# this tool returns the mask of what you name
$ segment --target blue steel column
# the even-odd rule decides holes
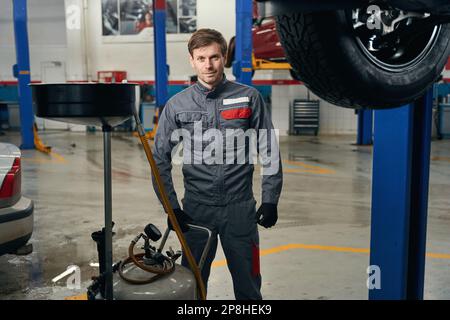
[[[431,133],[432,95],[429,91],[425,97],[414,104],[407,105],[396,109],[375,111],[372,196],[372,215],[370,265],[377,265],[380,269],[381,289],[369,289],[369,299],[423,299],[424,267],[425,263],[426,229],[428,198],[429,164]]]
[[[428,203],[429,181],[430,156],[432,124],[433,92],[431,88],[424,97],[417,101],[414,116],[413,149],[412,170],[411,210],[408,275],[407,299],[423,299],[424,282],[426,247],[426,238]]]
[[[166,4],[165,0],[155,0],[153,3],[153,12],[154,34],[154,46],[155,68],[155,81],[156,107],[162,110],[168,99],[168,72],[166,54]]]
[[[408,243],[409,239],[408,234],[409,227],[411,167],[413,105],[407,105],[396,109],[375,111],[374,141],[373,154],[372,207],[370,264],[380,267],[381,289],[370,289],[369,294],[369,299],[404,299],[406,294]]]
[[[252,23],[253,13],[252,0],[236,0],[236,27],[235,50],[235,58],[233,64],[233,73],[237,81],[244,84],[251,85],[252,83]]]
[[[30,76],[29,48],[28,45],[27,20],[27,0],[13,0],[13,7],[14,25],[17,68],[18,88],[20,108],[21,132],[22,140],[21,149],[34,149],[34,138],[33,131],[34,115],[32,109],[32,94],[29,85],[31,81]]]
[[[373,130],[373,110],[371,110],[361,109],[357,111],[358,118],[357,137],[357,145],[371,145],[373,142],[372,136]]]

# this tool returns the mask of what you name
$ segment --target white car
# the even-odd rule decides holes
[[[29,254],[32,250],[32,245],[27,243],[31,236],[33,231],[33,201],[21,195],[21,153],[18,147],[14,145],[6,143],[0,143],[0,255],[7,254]]]

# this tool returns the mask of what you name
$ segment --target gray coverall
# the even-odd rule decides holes
[[[184,212],[193,219],[193,223],[207,227],[214,233],[211,248],[202,271],[202,276],[206,286],[210,271],[211,264],[215,257],[217,246],[217,235],[219,235],[233,281],[234,292],[236,299],[261,299],[261,278],[259,268],[259,240],[256,217],[256,203],[252,190],[253,164],[249,163],[248,142],[245,151],[245,163],[231,164],[225,160],[221,163],[196,163],[194,159],[188,165],[184,160],[183,169],[185,194],[182,200]],[[192,139],[182,137],[184,149],[189,141],[190,147],[194,146],[194,126],[201,121],[202,133],[213,127],[225,135],[226,129],[259,129],[274,129],[270,117],[261,96],[257,90],[251,87],[227,80],[224,75],[222,82],[211,91],[198,82],[172,97],[167,103],[160,116],[154,147],[154,157],[170,201],[173,208],[180,208],[172,180],[172,151],[178,142],[170,140],[175,129],[186,129],[185,133],[190,133]],[[262,202],[277,204],[282,187],[282,178],[281,161],[277,144],[276,171],[271,174],[262,176]],[[184,234],[195,258],[199,261],[206,241],[206,233],[191,229]],[[205,150],[210,141],[202,141],[201,150]],[[268,155],[274,145],[268,143]],[[225,159],[226,148],[224,136],[223,141]],[[187,261],[183,257],[182,264],[188,266]],[[234,146],[234,151],[243,147]],[[161,200],[157,190],[154,182],[155,191]],[[267,139],[270,143],[270,130]]]

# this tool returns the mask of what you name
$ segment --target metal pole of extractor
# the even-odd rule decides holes
[[[111,126],[103,126],[104,146],[104,194],[105,216],[105,255],[104,253],[105,261],[105,294],[104,298],[108,300],[113,300],[112,271],[112,195],[111,172]]]

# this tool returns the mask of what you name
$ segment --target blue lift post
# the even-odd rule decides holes
[[[372,212],[370,266],[379,266],[381,289],[369,289],[369,300],[402,299],[418,300],[423,298],[426,240],[430,154],[432,115],[432,90],[430,90],[414,104],[407,105],[396,109],[375,111],[372,198]]]
[[[373,142],[373,110],[363,109],[359,109],[357,112],[358,119],[357,134],[357,145],[371,145]]]
[[[31,83],[29,53],[27,23],[27,0],[13,0],[13,8],[14,24],[15,40],[17,65],[14,66],[14,70],[13,72],[18,79],[18,88],[20,108],[21,133],[22,139],[21,149],[32,149],[35,147],[34,142],[33,128],[34,122],[34,116],[32,108],[32,96],[31,89],[29,85]]]
[[[252,29],[253,7],[252,0],[236,0],[236,28],[235,51],[235,58],[233,64],[233,74],[238,82],[248,85],[252,85]]]
[[[165,0],[155,0],[153,3],[153,12],[154,34],[155,79],[156,108],[162,111],[162,109],[165,105],[168,99],[168,71],[166,55],[166,4]]]

